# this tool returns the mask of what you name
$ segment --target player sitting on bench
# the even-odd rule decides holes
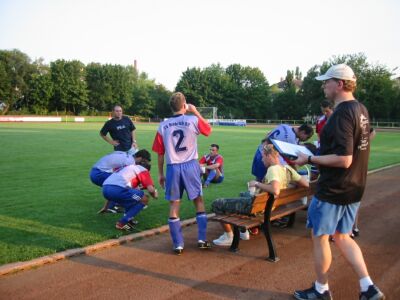
[[[290,183],[294,183],[298,186],[303,187],[309,187],[309,182],[298,174],[294,169],[287,165],[284,166],[280,163],[279,154],[275,149],[271,143],[264,146],[262,156],[262,160],[267,169],[267,173],[262,183],[254,180],[249,182],[249,187],[256,187],[256,194],[266,192],[273,194],[275,197],[279,196],[281,189],[286,189]],[[229,213],[242,214],[249,214],[251,210],[252,206],[253,197],[243,192],[239,198],[224,198],[216,199],[212,204],[212,211],[217,214],[225,214]],[[228,224],[222,224],[224,232],[219,238],[213,241],[214,245],[225,246],[229,246],[232,244],[233,236],[232,227]],[[249,238],[248,231],[240,234],[241,239],[248,240]]]

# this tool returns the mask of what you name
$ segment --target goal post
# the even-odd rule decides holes
[[[197,107],[197,109],[201,115],[211,123],[213,123],[212,124],[217,122],[218,118],[217,109],[218,111],[217,107]]]

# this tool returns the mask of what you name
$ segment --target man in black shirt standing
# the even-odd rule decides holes
[[[105,123],[100,132],[100,135],[105,141],[114,146],[114,151],[120,151],[129,152],[133,154],[137,151],[138,147],[135,136],[135,127],[133,123],[129,117],[123,115],[122,107],[117,105],[113,109],[113,117]],[[110,134],[111,138],[107,136],[108,132]]]
[[[333,65],[324,75],[315,78],[323,82],[323,87],[326,98],[335,102],[335,110],[328,120],[322,132],[320,142],[320,156],[307,156],[300,153],[295,163],[302,166],[307,163],[320,165],[320,173],[316,193],[311,202],[308,211],[307,227],[312,229],[312,235],[315,267],[317,279],[310,289],[295,291],[294,295],[295,299],[332,299],[328,284],[328,271],[332,260],[329,239],[329,234],[334,236],[335,244],[349,263],[360,279],[360,299],[384,299],[384,295],[373,283],[368,273],[361,250],[357,244],[350,236],[354,222],[365,187],[367,174],[370,145],[369,136],[370,129],[368,112],[364,105],[355,100],[353,94],[356,87],[356,78],[352,69],[345,64]]]

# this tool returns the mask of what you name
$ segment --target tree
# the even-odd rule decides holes
[[[145,117],[153,117],[155,108],[155,99],[151,97],[151,91],[155,89],[155,84],[153,80],[149,80],[146,73],[141,73],[138,79],[133,88],[133,99],[134,99],[132,108],[130,110],[133,114],[138,115]]]
[[[51,103],[51,108],[58,111],[59,110],[66,112],[64,113],[71,112],[78,114],[82,110],[87,108],[88,100],[88,95],[86,81],[86,73],[84,64],[76,60],[70,61],[60,60],[50,63],[51,72],[51,76],[54,88],[54,94]]]
[[[5,103],[5,107],[1,113],[6,114],[11,109],[19,109],[28,89],[28,85],[27,83],[33,71],[30,58],[24,53],[16,49],[12,50],[0,50],[0,92],[1,102]]]
[[[154,89],[150,91],[150,97],[154,99],[155,103],[154,116],[158,118],[163,118],[169,116],[171,113],[171,109],[169,105],[169,99],[172,93],[162,85],[161,84],[157,85],[156,85]]]
[[[53,85],[51,79],[51,75],[48,73],[43,75],[37,74],[33,74],[30,82],[29,89],[27,97],[28,100],[27,107],[31,111],[36,114],[48,113],[48,109],[50,101],[53,96]]]
[[[297,97],[296,88],[294,81],[294,72],[289,70],[288,70],[285,78],[284,83],[283,91],[275,96],[273,103],[274,110],[278,118],[285,119],[299,119],[303,116],[304,110],[303,103],[299,100],[302,98]]]

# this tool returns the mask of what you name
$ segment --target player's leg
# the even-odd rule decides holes
[[[187,193],[189,200],[192,200],[195,206],[196,210],[196,219],[198,226],[198,247],[202,249],[207,249],[211,247],[210,243],[206,240],[207,222],[207,217],[203,200],[202,196],[202,192],[201,181],[198,175],[200,171],[200,167],[197,160],[193,160],[186,163],[182,164],[181,169],[182,175],[181,179],[184,187]]]
[[[166,200],[170,201],[170,208],[168,222],[171,238],[173,242],[173,248],[175,253],[179,255],[183,252],[184,244],[184,240],[182,232],[181,222],[179,216],[180,204],[180,200],[182,196],[183,192],[183,186],[181,183],[181,177],[180,164],[176,165],[167,165],[166,172],[165,195]],[[197,180],[200,180],[199,176]]]
[[[141,190],[131,189],[127,189],[125,193],[125,198],[120,203],[125,207],[126,211],[122,218],[121,217],[120,222],[124,224],[128,223],[137,215],[141,212],[148,203],[148,196],[144,194],[145,193]]]
[[[297,299],[331,299],[328,282],[328,273],[332,259],[329,241],[329,235],[335,232],[340,215],[340,211],[335,208],[339,207],[326,202],[319,201],[316,197],[312,198],[308,211],[307,222],[307,227],[312,229],[313,254],[314,258],[314,265],[317,277],[316,281],[311,288],[303,290],[298,290],[294,292],[294,297]]]
[[[102,187],[102,186],[104,182],[112,173],[105,172],[100,170],[96,168],[92,168],[90,173],[89,176],[92,183],[100,187]],[[99,214],[109,212],[113,213],[118,212],[112,209],[116,206],[115,202],[114,202],[106,200],[103,206],[98,212]]]
[[[116,224],[116,228],[122,230],[132,230],[135,224],[132,220],[136,215],[140,213],[148,202],[148,198],[142,190],[133,189],[118,187],[116,187],[115,190],[116,195],[113,200],[119,205],[125,208],[125,213]]]
[[[207,186],[216,178],[217,174],[216,170],[209,170],[207,178],[205,181],[203,186],[205,187],[209,187]]]
[[[170,201],[170,209],[168,223],[170,231],[171,238],[173,242],[173,247],[176,254],[181,254],[183,250],[184,246],[184,238],[183,238],[181,222],[179,216],[180,204],[180,200],[176,200],[174,201]]]
[[[358,276],[360,281],[360,287],[361,293],[367,296],[366,299],[382,299],[384,298],[383,294],[373,283],[368,273],[367,267],[365,263],[361,249],[358,245],[350,236],[351,231],[357,215],[360,203],[359,202],[343,206],[343,214],[338,224],[336,232],[334,236],[335,240],[335,245],[338,247],[345,258],[349,263]]]

